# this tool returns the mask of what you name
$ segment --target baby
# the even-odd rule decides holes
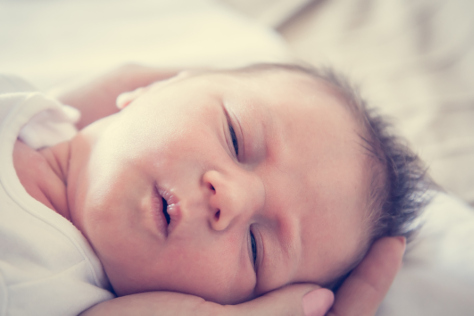
[[[84,128],[71,140],[36,151],[18,140],[13,147],[13,161],[19,180],[30,196],[66,219],[84,235],[106,272],[102,275],[93,259],[90,264],[96,271],[90,284],[107,289],[108,283],[117,296],[154,291],[170,291],[195,295],[220,304],[235,304],[247,301],[288,284],[308,282],[334,288],[361,260],[373,242],[383,236],[410,235],[409,225],[423,202],[418,196],[423,189],[423,171],[417,158],[396,138],[387,133],[384,121],[366,108],[363,102],[335,76],[297,66],[261,64],[234,70],[182,73],[174,78],[123,94],[116,100],[120,113],[105,117]],[[103,292],[100,299],[107,299],[107,293]]]

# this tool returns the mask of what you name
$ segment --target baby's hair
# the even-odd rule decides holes
[[[274,70],[291,71],[308,76],[327,85],[337,98],[342,99],[344,104],[362,127],[361,146],[370,159],[371,176],[368,203],[368,219],[371,229],[369,237],[369,246],[373,241],[386,236],[405,236],[409,242],[418,228],[413,222],[430,200],[429,189],[435,187],[427,174],[424,165],[417,155],[409,147],[406,140],[396,134],[388,119],[382,115],[374,108],[370,108],[366,101],[362,99],[357,89],[342,75],[329,68],[320,69],[305,65],[261,63],[248,66],[237,70],[239,72],[270,71]]]

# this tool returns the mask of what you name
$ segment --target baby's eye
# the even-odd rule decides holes
[[[251,245],[252,255],[253,263],[254,267],[256,265],[257,257],[257,248],[256,241],[254,235],[250,229],[250,237]]]
[[[239,151],[239,147],[237,138],[235,132],[235,131],[231,123],[229,123],[229,129],[232,141],[233,146],[235,151],[236,156],[238,156]]]

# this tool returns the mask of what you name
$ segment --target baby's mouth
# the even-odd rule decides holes
[[[180,202],[179,198],[168,190],[161,189],[155,184],[155,196],[157,199],[161,199],[161,201],[157,200],[158,209],[155,208],[155,214],[159,215],[161,218],[159,226],[166,226],[161,228],[165,230],[165,235],[168,236],[175,228],[179,224],[181,217]],[[163,219],[159,213],[157,214],[156,211],[160,211],[159,207],[161,207],[161,211],[166,222],[166,225],[163,220]]]
[[[166,221],[169,226],[170,223],[170,215],[169,215],[167,210],[168,208],[168,204],[166,200],[162,197],[162,201],[163,207],[162,211],[165,217]]]

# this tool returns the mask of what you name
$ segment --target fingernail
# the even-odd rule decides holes
[[[402,236],[396,236],[395,239],[396,239],[401,243],[405,244],[406,242],[406,238]]]
[[[396,236],[398,237],[394,237],[400,242],[401,245],[402,243],[403,249],[403,253],[405,253],[406,249],[406,238],[402,236]]]
[[[305,316],[324,316],[329,309],[332,305],[334,300],[334,295],[329,289],[319,288],[321,289],[314,290],[306,294],[303,298],[303,310]]]
[[[117,97],[116,102],[116,106],[118,109],[122,109],[125,108],[126,104],[129,100],[130,99],[129,94],[128,92],[124,92],[126,93],[122,93]]]

